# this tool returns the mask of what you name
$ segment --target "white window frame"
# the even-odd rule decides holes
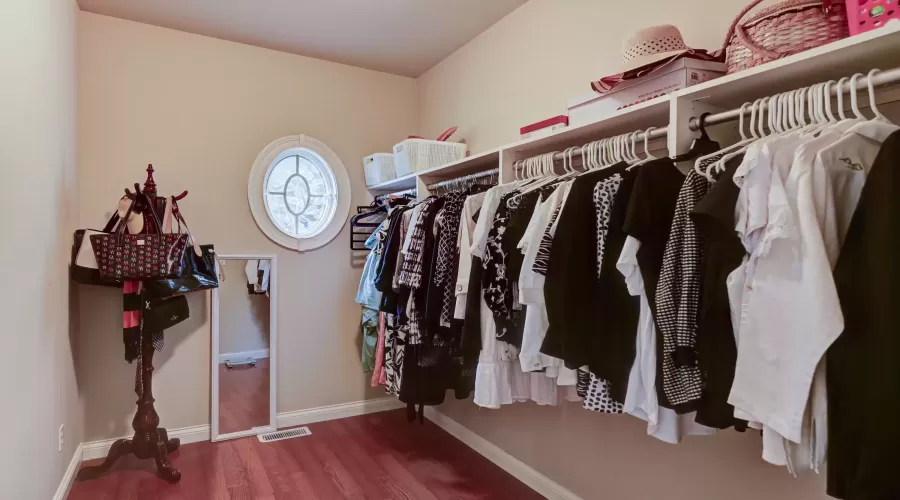
[[[327,244],[339,234],[348,218],[351,202],[351,186],[347,171],[343,163],[334,151],[317,139],[304,135],[294,135],[277,139],[265,147],[257,157],[250,171],[248,187],[248,199],[252,216],[263,233],[274,242],[284,247],[302,252],[317,249]],[[266,206],[264,194],[266,178],[270,168],[274,166],[274,162],[285,152],[297,148],[303,148],[311,150],[323,158],[335,177],[337,192],[336,208],[332,219],[318,235],[308,238],[295,238],[281,231],[270,218]]]

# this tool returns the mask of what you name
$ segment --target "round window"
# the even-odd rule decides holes
[[[306,136],[290,136],[275,141],[261,152],[251,171],[248,195],[254,219],[266,235],[279,244],[300,250],[310,250],[324,245],[338,234],[349,211],[349,179],[343,165],[334,153],[322,143]]]
[[[323,158],[309,149],[300,148],[289,150],[281,154],[270,167],[265,182],[265,205],[268,214],[279,230],[294,238],[309,238],[319,235],[334,217],[337,201],[337,187],[334,175]]]

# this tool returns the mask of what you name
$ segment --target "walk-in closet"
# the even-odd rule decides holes
[[[747,0],[617,3],[588,0],[331,1],[245,0],[8,0],[0,9],[1,96],[5,261],[10,262],[4,336],[12,350],[0,366],[1,424],[10,431],[0,472],[0,498],[22,500],[451,500],[478,499],[627,500],[883,500],[900,499],[895,411],[900,411],[900,339],[894,320],[900,275],[894,262],[900,221],[900,9],[895,0]]]

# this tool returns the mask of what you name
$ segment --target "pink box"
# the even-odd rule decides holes
[[[520,138],[522,140],[551,134],[568,126],[569,120],[568,116],[564,115],[561,115],[551,118],[520,128]]]
[[[670,93],[691,86],[725,75],[726,66],[722,63],[683,58],[673,62],[656,72],[638,79],[623,81],[612,90],[604,94],[593,92],[568,100],[569,120],[571,127],[594,122],[613,114],[617,111]]]
[[[872,30],[884,26],[888,21],[893,20],[900,19],[900,9],[896,0],[846,0],[846,4],[850,34],[854,35]]]

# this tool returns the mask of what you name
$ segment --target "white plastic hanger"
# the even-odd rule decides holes
[[[832,130],[842,133],[846,133],[852,128],[859,124],[869,121],[860,110],[858,102],[858,96],[856,88],[858,79],[866,77],[863,73],[858,73],[850,77],[850,84],[849,88],[851,108],[854,116],[847,119],[836,120],[830,124]],[[837,91],[839,97],[839,101],[838,105],[839,109],[838,115],[841,116],[841,112],[843,107],[843,100],[840,85]],[[826,97],[830,103],[830,95]]]
[[[641,158],[637,151],[636,141],[637,135],[641,132],[636,131],[629,135],[629,139],[631,144],[631,153],[633,160],[632,164],[625,170],[630,170],[649,161],[651,158]]]
[[[824,85],[823,90],[824,112],[829,122],[834,123],[838,122],[837,116],[836,118],[832,111],[831,98],[831,89],[832,85],[836,83],[834,80],[829,80],[822,85]]]
[[[851,92],[850,96],[851,104],[851,108],[853,112],[857,119],[862,120],[866,119],[862,113],[858,105],[858,93],[856,87],[856,83],[858,78],[863,76],[862,73],[856,73],[851,78]]]
[[[626,153],[626,158],[630,165],[634,165],[642,160],[637,156],[635,148],[637,132],[633,132],[625,135],[623,139]]]
[[[554,156],[559,152],[550,152],[528,159],[533,161],[537,171],[537,175],[540,179],[507,200],[507,207],[511,207],[513,200],[517,199],[527,194],[535,191],[556,181],[558,176],[553,172],[554,160]]]
[[[649,148],[649,143],[650,135],[652,131],[656,130],[656,127],[650,127],[644,131],[644,152],[647,158],[646,157],[645,161],[656,160],[658,158],[651,154]]]
[[[884,142],[889,136],[900,128],[881,113],[877,106],[877,100],[872,77],[881,70],[873,69],[866,75],[867,81],[867,88],[870,107],[874,115],[873,119],[860,122],[854,124],[845,131],[844,136],[838,143],[832,145],[824,149],[839,148],[844,141],[849,140],[854,140],[853,135],[861,135],[878,142]],[[825,154],[824,150],[819,154]]]
[[[572,148],[568,148],[562,152],[562,165],[563,173],[561,177],[563,177],[569,174],[570,173],[570,169],[569,168],[566,153]]]
[[[606,144],[608,143],[608,139],[603,139],[593,143],[594,147],[594,155],[592,158],[594,161],[593,169],[603,168],[606,163]]]
[[[598,155],[597,158],[599,162],[597,168],[604,168],[609,161],[609,151],[608,149],[609,139],[604,139],[596,143],[596,146]]]
[[[614,138],[608,138],[605,143],[606,160],[604,163],[602,168],[606,168],[615,163],[616,164],[614,144],[615,146]]]
[[[871,109],[875,116],[875,119],[889,121],[885,115],[883,115],[877,107],[877,101],[874,88],[873,79],[874,75],[881,71],[878,69],[872,69],[867,75],[867,86],[869,94],[870,109]]]
[[[739,133],[741,137],[740,141],[717,152],[699,158],[695,163],[694,171],[705,177],[711,182],[713,181],[712,172],[714,167],[717,171],[723,171],[728,160],[744,152],[753,143],[757,141],[762,137],[762,133],[757,130],[757,121],[762,122],[763,99],[757,99],[755,102],[742,104],[739,119]],[[750,110],[749,138],[744,132],[743,126],[745,110],[748,106]],[[725,153],[719,160],[708,166],[705,172],[701,169],[701,163],[708,159],[722,154]],[[761,126],[759,130],[763,130]]]
[[[843,87],[846,82],[851,79],[848,77],[842,77],[838,82],[836,91],[838,110],[838,114],[842,122],[848,118],[847,117],[844,111],[843,94]]]
[[[714,180],[711,174],[711,169],[715,166],[716,162],[709,165],[705,172],[700,165],[710,158],[716,157],[731,150],[741,147],[748,142],[748,138],[744,132],[744,120],[745,108],[752,105],[748,102],[741,105],[739,117],[739,133],[741,137],[740,141],[708,155],[701,156],[695,161],[694,170],[696,173],[705,177],[711,182]],[[750,107],[753,114],[753,119],[755,119],[755,108]],[[751,130],[753,126],[751,120]]]

